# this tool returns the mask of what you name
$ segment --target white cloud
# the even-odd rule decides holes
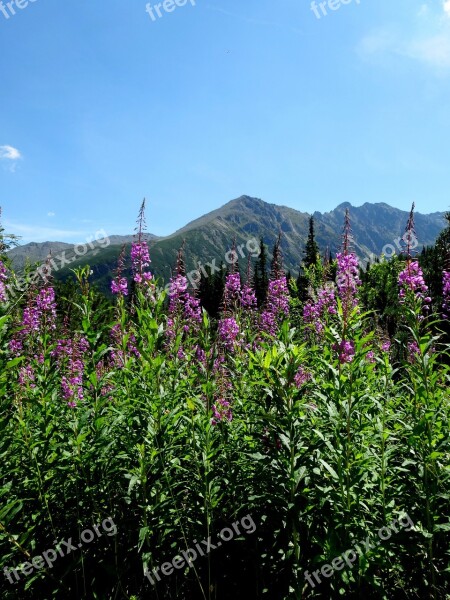
[[[442,69],[446,69],[450,68],[450,35],[445,35],[441,34],[436,36],[410,42],[399,52],[410,58],[418,60],[430,66]]]
[[[56,216],[56,213],[51,211],[47,213],[48,218],[49,217],[52,217]]]
[[[81,241],[86,234],[87,233],[82,231],[68,230],[46,227],[42,227],[9,221],[5,220],[5,225],[8,229],[10,231],[20,236],[23,243],[30,241],[38,242],[49,241],[60,241],[77,239]]]
[[[17,160],[21,158],[22,158],[22,156],[19,150],[11,146],[7,145],[2,145],[4,146],[0,146],[0,160]]]
[[[450,70],[450,0],[441,0],[439,8],[426,2],[421,5],[417,14],[420,22],[412,26],[410,32],[390,29],[383,29],[370,32],[358,43],[357,50],[361,57],[367,60],[376,61],[388,66],[393,56],[401,57],[418,62],[440,72]]]

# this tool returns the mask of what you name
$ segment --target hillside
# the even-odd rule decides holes
[[[161,238],[148,234],[152,260],[152,269],[155,275],[167,281],[174,265],[178,248],[185,242],[186,266],[188,271],[193,270],[199,260],[204,264],[214,259],[225,262],[225,256],[235,238],[238,245],[246,242],[253,237],[261,238],[271,249],[279,232],[282,231],[282,245],[286,269],[297,272],[308,233],[309,213],[282,206],[267,203],[259,199],[248,196],[242,196],[193,221],[167,237]],[[359,207],[353,207],[348,203],[344,203],[327,213],[314,212],[317,242],[323,252],[327,247],[334,255],[340,247],[342,226],[346,208],[350,209],[355,251],[363,261],[372,254],[379,255],[387,244],[394,244],[402,234],[409,214],[383,203],[371,204],[367,203]],[[102,289],[107,290],[122,244],[130,245],[133,236],[111,236],[107,248],[101,239],[94,250],[90,250],[85,257],[77,258],[71,245],[60,243],[28,244],[9,251],[15,268],[22,268],[26,259],[35,262],[43,261],[50,250],[55,257],[63,250],[71,264],[55,274],[59,278],[65,278],[73,267],[89,263],[94,271],[94,279]],[[420,246],[432,244],[444,226],[443,213],[424,214],[416,213],[415,217]],[[240,265],[244,267],[245,258]]]

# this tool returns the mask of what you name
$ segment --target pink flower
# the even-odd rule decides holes
[[[419,300],[425,304],[429,304],[431,302],[431,298],[427,296],[428,291],[428,287],[425,283],[423,276],[423,273],[417,261],[409,261],[405,269],[400,273],[398,278],[399,290],[399,299],[401,304],[405,303],[406,298],[409,294],[413,294],[416,299]]]
[[[442,306],[443,310],[443,316],[445,319],[450,318],[450,271],[443,271],[443,304]]]
[[[354,343],[355,342],[343,340],[338,344],[334,344],[332,348],[335,351],[339,353],[339,360],[341,364],[353,362],[355,352]]]
[[[233,417],[231,409],[230,404],[226,399],[220,398],[212,407],[213,414],[213,418],[211,420],[211,425],[216,425],[220,422],[224,420],[231,422]]]
[[[234,351],[236,342],[240,332],[239,326],[234,318],[230,317],[231,318],[220,319],[218,331],[220,340],[226,349],[232,352]]]
[[[248,309],[252,310],[256,310],[257,306],[257,299],[254,290],[247,284],[245,284],[242,289],[241,296],[241,303],[242,307]]]
[[[6,287],[6,283],[8,278],[7,275],[7,271],[5,266],[1,260],[0,261],[0,303],[6,302],[7,298]]]
[[[299,367],[295,376],[294,375],[294,380],[296,387],[300,389],[304,385],[312,378],[310,373],[306,371],[301,367]]]
[[[357,292],[358,288],[361,284],[358,274],[358,259],[354,253],[344,254],[346,253],[338,253],[337,258],[338,266],[336,283],[337,281],[338,294],[341,300],[343,309],[344,317],[346,319],[351,310],[356,307],[358,303],[357,296]]]
[[[317,302],[313,303],[310,299],[305,305],[303,311],[303,317],[305,324],[314,326],[316,333],[320,335],[324,329],[324,324],[328,315],[332,315],[336,314],[336,301],[334,289],[330,286],[324,286],[318,290],[317,298]]]
[[[366,361],[369,363],[374,363],[376,362],[375,357],[375,355],[373,351],[369,351],[366,355]]]
[[[123,277],[119,277],[121,278],[116,279],[111,282],[111,290],[113,294],[127,296],[128,294],[128,283],[126,278]]]
[[[150,266],[151,261],[147,242],[145,240],[141,240],[133,243],[131,249],[131,255],[133,278],[135,282],[139,285],[143,283],[149,283],[152,278],[151,273],[145,271],[146,268]]]
[[[414,340],[413,342],[409,342],[407,346],[408,348],[408,357],[407,355],[408,362],[413,363],[417,360],[417,358],[420,354],[420,349],[418,345]]]
[[[231,273],[226,276],[223,300],[223,305],[225,310],[238,307],[240,303],[241,297],[241,282],[239,273]]]
[[[391,347],[391,343],[390,341],[386,341],[382,344],[381,349],[384,352],[389,352]]]

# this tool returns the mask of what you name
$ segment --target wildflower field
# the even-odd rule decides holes
[[[205,310],[201,297],[190,290],[185,274],[185,248],[179,250],[168,294],[158,290],[143,229],[143,206],[131,253],[132,278],[125,276],[123,251],[111,283],[112,300],[101,296],[91,283],[89,265],[73,272],[74,286],[56,284],[49,273],[10,301],[8,294],[15,280],[3,242],[0,266],[0,559],[0,596],[6,599],[122,599],[295,600],[311,598],[450,599],[450,457],[449,414],[450,221],[434,247],[413,256],[409,241],[414,229],[413,210],[406,226],[404,253],[361,270],[352,248],[349,214],[343,226],[343,243],[335,259],[320,257],[311,232],[305,255],[299,247],[300,275],[296,282],[283,271],[281,236],[275,243],[271,268],[233,262],[226,273],[217,315]]]

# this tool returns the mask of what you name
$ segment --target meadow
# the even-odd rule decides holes
[[[361,272],[352,247],[349,215],[344,223],[342,248],[333,260],[321,260],[311,237],[302,276],[297,282],[284,273],[280,238],[276,241],[263,302],[254,291],[253,265],[231,265],[227,272],[217,318],[208,314],[188,284],[181,248],[167,293],[152,276],[150,253],[143,235],[143,208],[131,253],[132,279],[123,275],[127,258],[123,253],[111,283],[112,301],[102,298],[91,283],[89,266],[74,270],[72,287],[55,287],[51,274],[8,303],[8,287],[15,279],[4,251],[0,265],[0,590],[2,599],[93,599],[294,600],[319,598],[450,599],[450,459],[449,415],[450,222],[434,249],[418,259],[407,244],[401,254]],[[414,231],[413,211],[405,231]]]

